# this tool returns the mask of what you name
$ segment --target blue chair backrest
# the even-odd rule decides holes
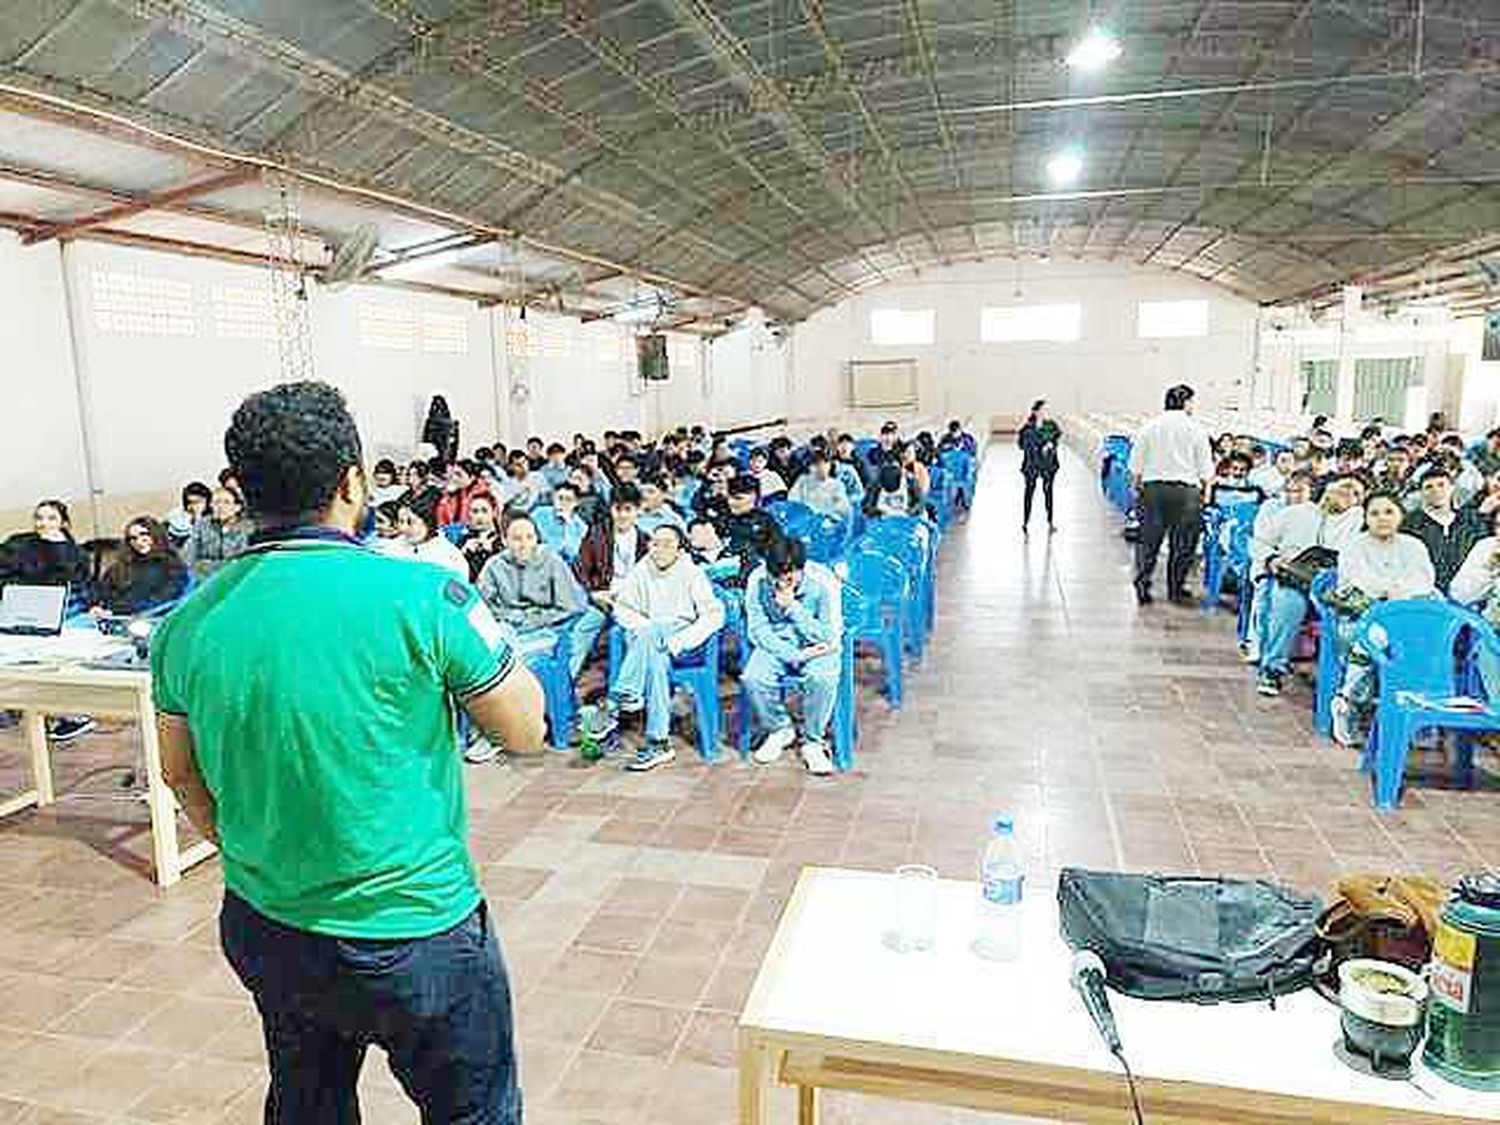
[[[1310,585],[1310,594],[1312,601],[1321,608],[1324,604],[1324,598],[1335,589],[1337,581],[1337,568],[1330,567],[1319,571],[1314,577]]]
[[[451,543],[456,545],[460,544],[467,530],[466,524],[458,523],[447,524],[442,526],[441,531],[445,538]]]
[[[552,505],[538,505],[531,511],[530,516],[542,541],[555,550],[560,546],[563,536],[561,520]]]
[[[939,456],[940,463],[961,480],[966,479],[973,474],[974,460],[973,456],[963,449],[951,448],[942,452]]]
[[[1467,630],[1493,638],[1493,630],[1477,615],[1449,601],[1436,598],[1391,600],[1373,605],[1361,620],[1357,642],[1381,664],[1382,690],[1409,691],[1433,700],[1460,694],[1456,656],[1459,636]]]
[[[910,591],[909,573],[901,561],[881,551],[856,548],[846,558],[846,583],[877,603],[900,602],[909,597]]]

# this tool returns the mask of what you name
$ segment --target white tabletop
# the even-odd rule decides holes
[[[980,892],[976,883],[940,880],[936,890],[935,944],[929,951],[901,955],[881,940],[894,918],[896,880],[891,875],[808,867],[782,922],[741,1021],[756,1029],[1116,1074],[1118,1069],[1070,985],[1071,951],[1060,937],[1053,887],[1028,887],[1022,958],[997,964],[977,957],[969,949],[978,916]],[[1364,1076],[1337,1060],[1335,1046],[1341,1038],[1338,1010],[1309,990],[1279,999],[1275,1010],[1259,1002],[1207,1006],[1134,1000],[1111,992],[1110,999],[1130,1064],[1141,1078],[1423,1112],[1462,1120],[1500,1120],[1500,1095],[1464,1090],[1416,1066],[1415,1084]]]
[[[65,627],[58,635],[41,637],[13,635],[0,635],[0,668],[40,664],[76,664],[105,657],[122,650],[132,643],[128,638],[105,635],[92,625],[76,627]]]

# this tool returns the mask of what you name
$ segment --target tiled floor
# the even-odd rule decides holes
[[[857,772],[811,782],[788,760],[776,768],[702,767],[686,755],[674,768],[642,777],[548,762],[470,771],[474,854],[498,917],[517,996],[523,1078],[532,1125],[732,1121],[734,1021],[800,864],[829,863],[884,869],[914,858],[971,878],[991,814],[1012,811],[1030,851],[1037,894],[1066,863],[1275,876],[1317,890],[1343,867],[1422,868],[1446,876],[1500,859],[1500,797],[1492,781],[1481,792],[1454,792],[1422,780],[1395,816],[1375,817],[1353,761],[1311,736],[1305,687],[1273,702],[1257,698],[1232,646],[1230,617],[1160,606],[1139,612],[1130,595],[1128,557],[1087,467],[1070,459],[1059,482],[1061,533],[1021,538],[1015,454],[999,448],[988,458],[976,513],[944,546],[938,632],[928,661],[910,675],[907,707],[896,716],[866,690]],[[113,799],[134,732],[94,734],[59,753],[65,799],[52,813],[15,816],[0,826],[0,1125],[117,1122],[258,1122],[264,1064],[253,1012],[216,951],[214,914],[220,883],[212,863],[163,895],[142,875],[149,844],[141,806]],[[829,1098],[826,1120],[916,1125],[980,1117],[851,1098]],[[378,1123],[416,1120],[379,1059],[366,1069],[366,1120]],[[21,778],[18,735],[0,734],[0,790]]]

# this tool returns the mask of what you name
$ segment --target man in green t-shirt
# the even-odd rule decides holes
[[[251,395],[236,411],[224,447],[259,529],[246,553],[230,561],[163,623],[152,642],[152,668],[164,771],[188,817],[221,848],[225,886],[220,932],[227,958],[255,999],[264,1023],[271,1075],[264,1118],[269,1125],[353,1125],[359,1121],[356,1081],[368,1045],[379,1045],[428,1125],[518,1125],[520,1109],[508,979],[467,851],[465,806],[455,724],[460,705],[493,740],[522,753],[542,748],[542,691],[472,587],[437,567],[366,551],[353,536],[369,502],[358,431],[338,390],[306,381]]]

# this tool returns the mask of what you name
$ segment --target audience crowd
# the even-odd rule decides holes
[[[677,428],[652,441],[635,431],[606,432],[597,440],[576,432],[568,444],[532,437],[522,447],[481,446],[467,456],[425,456],[402,464],[383,458],[371,468],[367,544],[380,553],[435,565],[474,585],[523,653],[551,651],[563,635],[569,674],[575,679],[594,661],[602,638],[612,638],[594,736],[610,739],[619,728],[642,722],[645,738],[626,767],[645,771],[671,760],[669,675],[674,661],[691,660],[726,622],[726,605],[742,617],[755,656],[740,670],[762,740],[754,760],[769,764],[797,741],[780,695],[784,677],[798,680],[806,696],[800,752],[808,770],[821,774],[832,770],[827,744],[840,636],[838,582],[827,569],[808,560],[806,544],[788,536],[767,506],[786,501],[845,525],[892,516],[930,516],[932,468],[948,448],[977,455],[977,443],[956,420],[940,436],[924,431],[904,439],[897,422],[887,421],[872,441],[830,429],[797,444],[786,433],[748,449],[699,426]],[[255,531],[233,473],[226,468],[213,487],[195,480],[181,490],[181,505],[160,519],[143,515],[128,522],[120,540],[75,541],[66,503],[49,498],[35,505],[32,529],[0,542],[0,582],[69,586],[76,607],[98,618],[154,613],[172,605],[250,544]],[[465,754],[474,763],[498,752],[475,733]],[[54,723],[54,738],[74,737],[88,726],[85,720]]]

